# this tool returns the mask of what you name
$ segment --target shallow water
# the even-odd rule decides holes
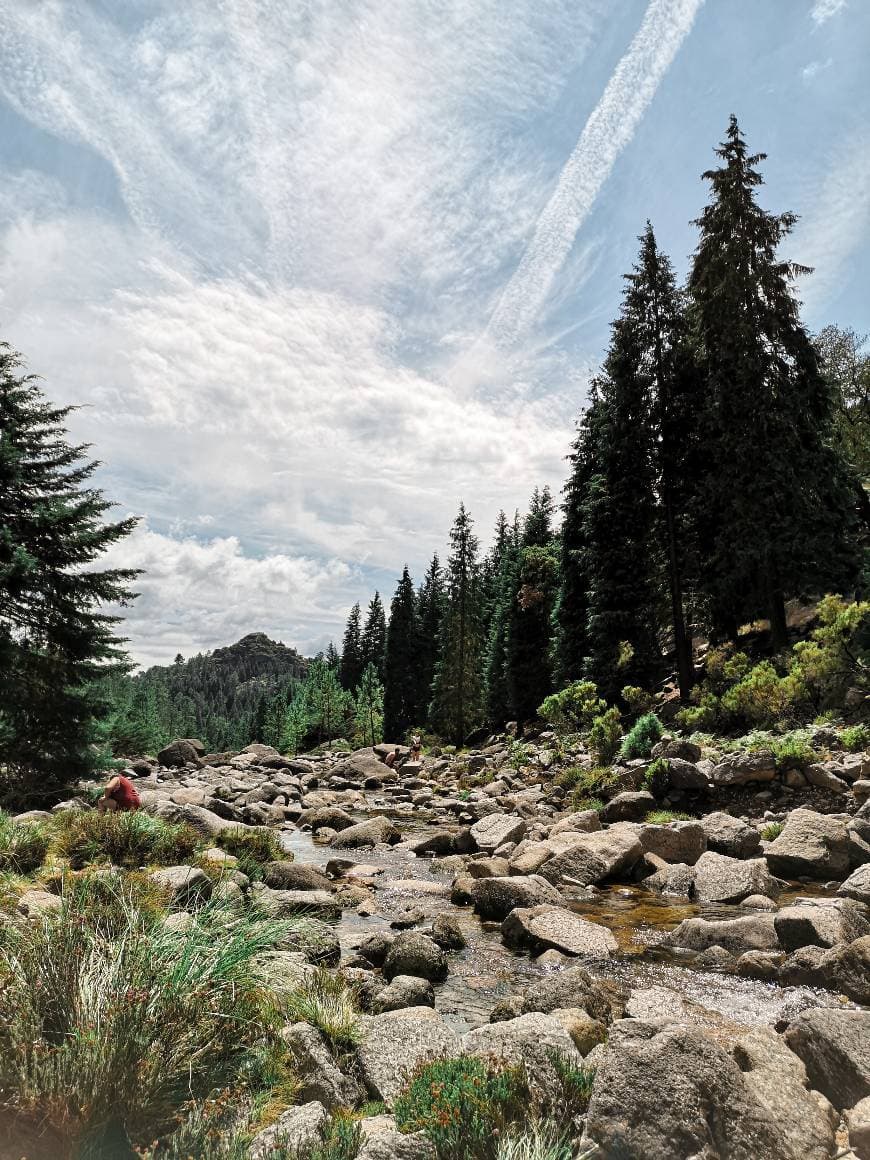
[[[499,923],[482,923],[470,909],[452,905],[449,899],[452,875],[434,872],[430,857],[419,858],[402,848],[340,852],[314,842],[310,833],[288,829],[280,834],[282,845],[298,861],[323,868],[332,857],[341,856],[379,872],[363,880],[372,883],[377,914],[368,918],[346,909],[337,929],[343,951],[351,952],[371,933],[385,929],[408,905],[420,910],[429,921],[440,912],[449,913],[460,925],[469,945],[463,951],[449,954],[450,976],[436,990],[436,1008],[460,1033],[485,1023],[495,1002],[521,990],[553,968],[541,967],[527,956],[508,949],[501,941]],[[836,1001],[832,994],[803,987],[786,987],[693,968],[682,951],[658,947],[665,934],[687,917],[726,918],[752,913],[735,906],[707,906],[661,898],[635,886],[617,885],[604,888],[594,898],[566,896],[566,905],[583,917],[609,927],[618,941],[619,953],[611,959],[576,960],[593,974],[637,988],[668,988],[705,1010],[688,1009],[685,1017],[726,1029],[731,1025],[743,1027],[775,1023],[786,1005],[817,998],[828,1004]],[[418,814],[413,820],[389,811],[406,834],[425,827]],[[806,887],[789,893],[807,894]]]

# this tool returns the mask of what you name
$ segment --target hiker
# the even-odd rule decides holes
[[[421,763],[421,755],[422,743],[421,736],[416,734],[411,737],[410,758],[411,763]]]
[[[397,744],[394,751],[387,754],[383,760],[386,765],[391,769],[394,769],[400,757],[400,748]]]
[[[139,808],[141,801],[137,791],[130,780],[122,775],[114,775],[106,785],[103,795],[97,802],[97,809],[101,812],[133,811]]]

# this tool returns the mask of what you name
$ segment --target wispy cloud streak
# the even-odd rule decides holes
[[[846,7],[847,0],[817,0],[810,12],[811,18],[819,27],[836,15]]]
[[[651,0],[639,29],[609,81],[558,181],[558,185],[539,219],[531,241],[514,275],[506,286],[488,325],[489,336],[500,346],[510,346],[531,326],[542,308],[554,280],[571,249],[577,233],[591,209],[619,154],[626,147],[676,54],[688,34],[703,0]]]

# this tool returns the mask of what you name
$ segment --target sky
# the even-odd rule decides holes
[[[461,499],[486,545],[498,510],[524,509],[535,485],[563,486],[567,453],[647,218],[682,277],[697,239],[694,220],[707,198],[702,173],[734,112],[753,150],[766,152],[762,204],[801,215],[784,254],[816,268],[799,286],[805,322],[814,331],[830,322],[870,331],[867,289],[870,266],[870,3],[861,0],[276,0],[0,0],[0,337],[21,351],[54,402],[81,404],[69,426],[102,463],[96,478],[121,515],[140,516],[136,533],[110,552],[110,563],[146,569],[123,629],[137,663],[163,663],[264,631],[310,655],[341,634],[350,604],[379,590],[388,602],[405,562],[418,581],[434,551],[442,553]]]

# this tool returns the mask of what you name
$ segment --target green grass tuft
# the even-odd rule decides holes
[[[0,809],[0,874],[29,875],[42,865],[50,846],[50,834],[47,824],[34,822],[19,822]]]
[[[320,1030],[334,1054],[340,1056],[347,1053],[359,1042],[361,1033],[358,1007],[354,991],[345,981],[321,966],[298,988],[288,993],[284,1000],[284,1006],[289,1019],[308,1023]]]
[[[139,867],[147,865],[176,865],[188,862],[202,843],[198,834],[188,826],[172,824],[151,816],[140,810],[110,813],[68,810],[59,814],[55,821],[55,852],[68,860],[72,869],[80,869],[91,864],[107,863],[124,867]]]
[[[783,831],[784,825],[778,822],[774,822],[766,825],[760,832],[762,839],[769,842],[774,841]]]

